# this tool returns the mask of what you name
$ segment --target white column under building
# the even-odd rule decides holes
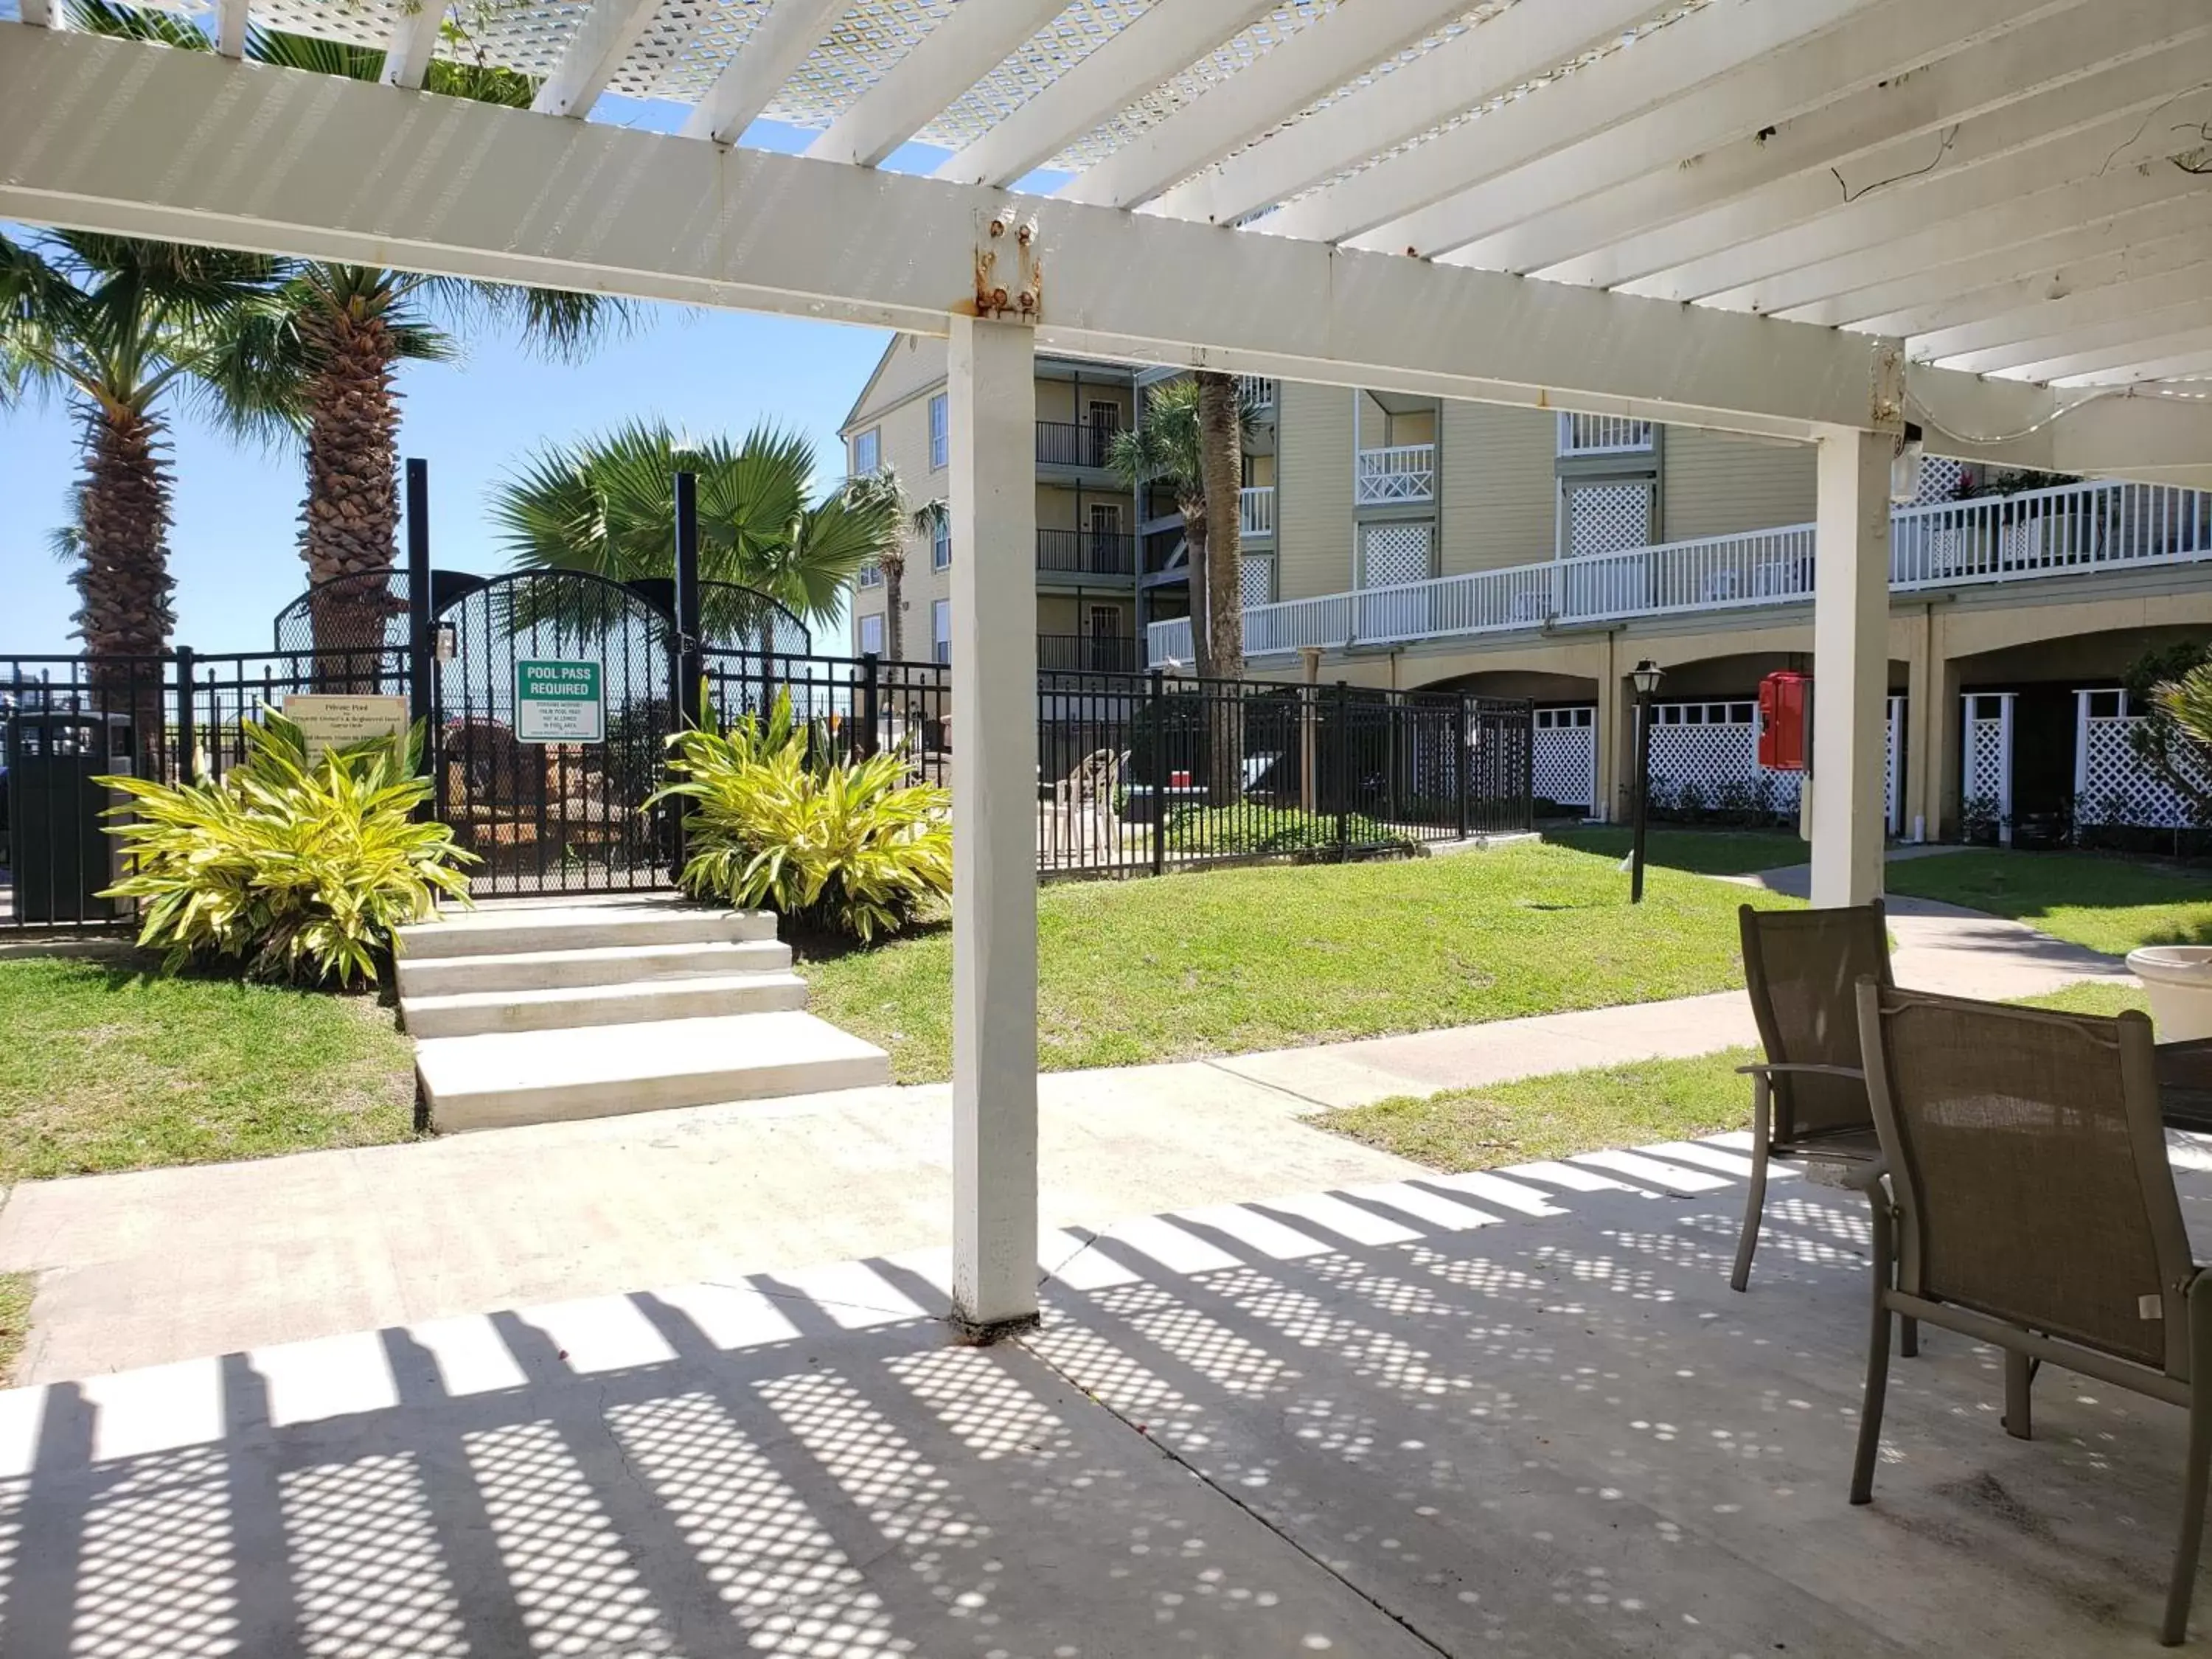
[[[953,895],[954,1317],[977,1336],[1033,1321],[1037,1312],[1036,750],[1035,393],[1032,331],[1027,325],[952,318],[950,349],[950,502],[954,551],[951,570],[954,874]]]
[[[1882,891],[1889,566],[1889,486],[1893,439],[1881,433],[1842,428],[1822,435],[1818,443],[1817,479],[1811,898],[1816,907],[1869,902]]]

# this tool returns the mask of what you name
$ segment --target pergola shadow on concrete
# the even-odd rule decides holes
[[[1942,1332],[1893,1373],[1875,1504],[1846,1505],[1867,1313],[1867,1216],[1856,1196],[1778,1176],[1752,1292],[1725,1288],[1747,1161],[1733,1137],[1175,1212],[1044,1240],[1046,1327],[986,1348],[949,1340],[950,1257],[942,1250],[392,1328],[0,1394],[0,1652],[26,1655],[254,1654],[952,1656],[1682,1654],[2104,1656],[2151,1650],[2180,1482],[2181,1413],[2045,1373],[2031,1443],[2002,1431],[2000,1357]],[[2212,1219],[2212,1151],[2177,1150],[2191,1223]]]
[[[972,711],[956,777],[956,1316],[987,1334],[1035,1317],[1034,349],[1710,426],[1818,445],[1814,900],[1848,903],[1879,889],[1891,459],[1910,423],[1940,451],[1979,460],[2179,483],[2212,483],[2212,415],[2196,376],[2212,369],[2212,255],[2202,211],[2212,183],[2212,15],[2197,0],[1560,1],[1470,6],[1466,0],[1182,0],[1146,8],[1119,0],[519,0],[483,14],[398,0],[215,0],[212,55],[66,33],[54,0],[15,0],[24,27],[0,27],[0,218],[897,327],[950,337],[954,702]],[[386,48],[383,85],[274,70],[239,61],[252,21]],[[497,109],[416,91],[439,52],[506,65],[540,80],[532,110]],[[605,91],[690,106],[672,137],[588,118]],[[805,157],[749,149],[744,130],[764,114],[819,130]],[[927,179],[878,166],[915,137],[955,151]]]

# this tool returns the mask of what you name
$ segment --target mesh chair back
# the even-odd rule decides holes
[[[1900,1216],[1899,1288],[2183,1376],[2186,1315],[2177,1291],[2190,1273],[2189,1252],[2159,1117],[2154,1048],[2148,1020],[2133,1012],[2115,1019],[2060,1014],[1877,988],[1870,982],[1860,992],[1873,1107]]]
[[[1863,906],[1781,911],[1740,908],[1740,927],[1748,992],[1769,1063],[1814,1064],[1857,1068],[1863,1064],[1854,990],[1859,978],[1870,976],[1886,987],[1892,982],[1884,912],[1879,901]],[[1773,1077],[1773,1145],[1786,1149],[1792,1141],[1843,1130],[1872,1127],[1864,1085],[1854,1079],[1785,1073]]]

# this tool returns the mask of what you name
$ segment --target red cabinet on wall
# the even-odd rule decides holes
[[[1811,746],[1812,677],[1790,671],[1780,671],[1766,676],[1759,684],[1758,702],[1759,714],[1758,763],[1765,769],[1786,771],[1806,771]]]

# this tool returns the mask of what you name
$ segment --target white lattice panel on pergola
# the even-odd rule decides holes
[[[1648,482],[1568,485],[1566,489],[1567,521],[1566,552],[1569,557],[1582,557],[1651,544],[1653,489]]]
[[[1540,708],[1534,711],[1533,792],[1537,799],[1594,811],[1597,800],[1596,774],[1595,708],[1590,705]]]
[[[1425,522],[1374,524],[1366,527],[1364,538],[1363,577],[1365,586],[1376,587],[1427,580],[1431,575],[1431,526]]]
[[[2077,729],[2075,778],[2075,819],[2081,824],[2179,829],[2196,826],[2201,820],[2190,797],[2146,764],[2136,750],[2134,735],[2146,717],[2131,712],[2124,691],[2077,691]],[[2185,748],[2172,757],[2189,782],[2212,793],[2212,772]]]

